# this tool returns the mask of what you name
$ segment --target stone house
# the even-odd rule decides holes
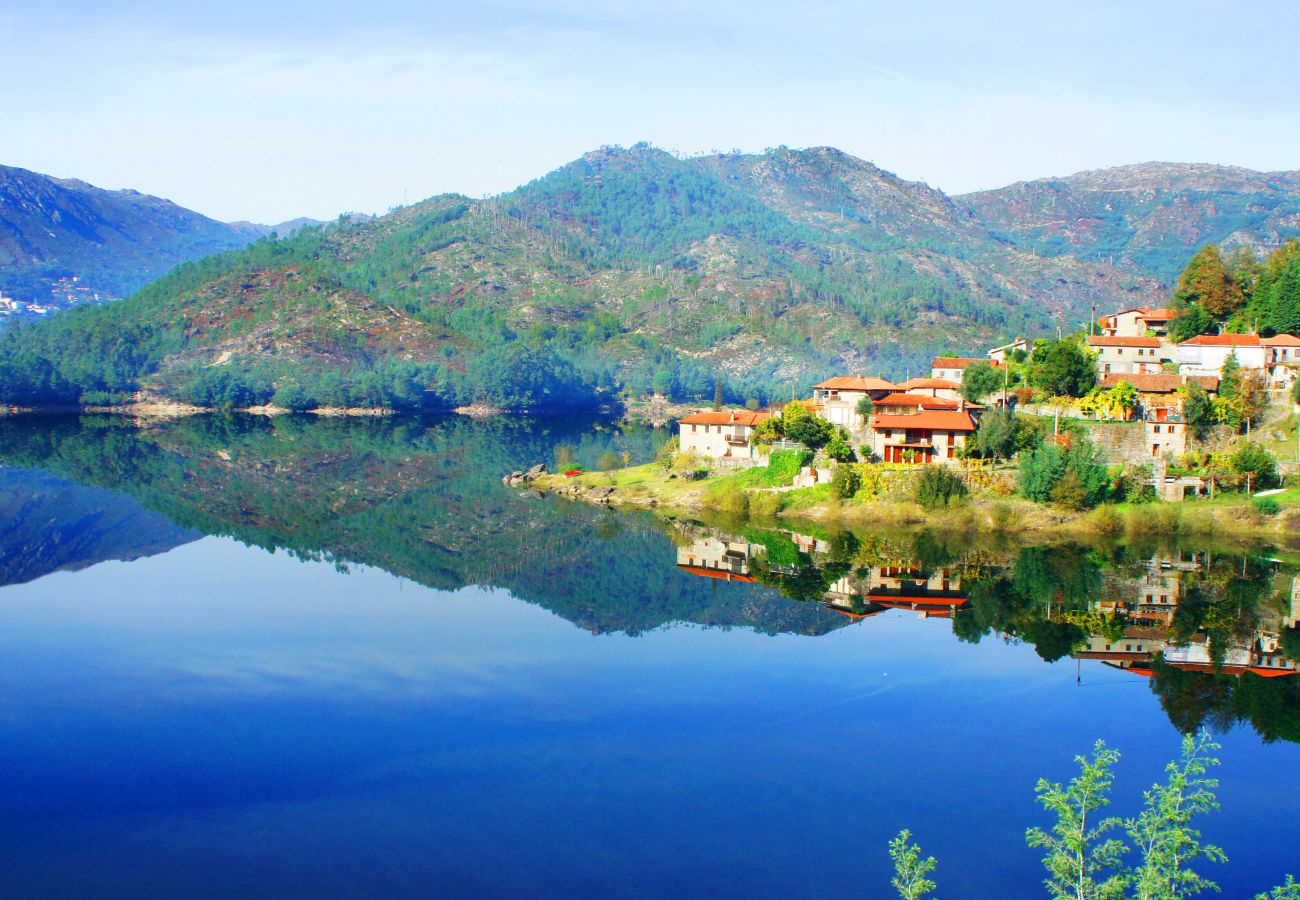
[[[1129,309],[1104,317],[1100,321],[1102,335],[1109,337],[1143,337],[1150,336],[1163,337],[1167,335],[1169,325],[1175,317],[1174,309],[1154,309],[1146,307],[1138,307]]]
[[[872,376],[836,376],[813,386],[813,411],[833,424],[842,426],[851,430],[859,430],[866,425],[865,419],[856,410],[863,397],[870,397],[873,401],[895,391],[895,385],[883,379]]]

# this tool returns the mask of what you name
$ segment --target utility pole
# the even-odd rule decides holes
[[[1097,305],[1094,301],[1091,305],[1091,314],[1088,332],[1089,336],[1093,336],[1093,328],[1097,318],[1096,315]]]

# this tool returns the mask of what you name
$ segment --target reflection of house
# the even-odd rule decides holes
[[[1167,356],[1159,339],[1151,337],[1131,337],[1090,335],[1087,339],[1088,346],[1099,355],[1096,362],[1098,374],[1105,375],[1112,373],[1129,374],[1162,373],[1162,360]]]
[[[1180,343],[1177,348],[1178,360],[1182,374],[1221,376],[1223,366],[1229,356],[1236,355],[1239,366],[1247,370],[1264,370],[1266,363],[1266,352],[1260,337],[1255,334],[1221,334],[1217,335],[1201,335]]]
[[[760,455],[752,440],[756,426],[773,415],[766,411],[703,411],[679,419],[679,432],[680,448],[681,452],[693,452],[702,457],[714,459],[756,460]]]
[[[814,386],[813,397],[816,412],[832,423],[856,430],[864,425],[864,420],[857,410],[858,405],[864,397],[870,397],[873,401],[894,391],[896,386],[881,378],[866,376],[838,376],[826,380]]]
[[[949,568],[937,569],[927,574],[910,564],[872,567],[869,571],[866,596],[870,603],[888,608],[911,609],[926,617],[950,617],[953,612],[969,603],[969,597],[962,587],[960,574]]]
[[[1221,662],[1215,663],[1207,637],[1199,635],[1187,646],[1167,647],[1163,653],[1165,662],[1174,667],[1188,671],[1197,671],[1214,674],[1240,675],[1248,672],[1266,677],[1293,676],[1296,672],[1296,663],[1277,652],[1263,652],[1257,644],[1249,647],[1230,647],[1225,650]]]
[[[940,399],[960,400],[960,382],[939,378],[913,378],[898,385],[898,390],[908,393],[928,396]]]
[[[756,547],[746,541],[720,536],[707,536],[698,538],[689,545],[677,548],[677,567],[694,575],[717,578],[729,581],[754,582],[755,578],[750,573],[749,561],[755,552]]]
[[[871,434],[872,451],[884,462],[922,464],[947,463],[957,460],[957,451],[965,445],[967,439],[977,428],[971,413],[961,410],[942,410],[924,409],[911,415],[874,415],[871,420]]]
[[[1159,337],[1167,334],[1169,324],[1175,317],[1175,311],[1168,309],[1155,309],[1144,307],[1136,307],[1100,319],[1102,335],[1110,337],[1145,337],[1151,335]]]
[[[1166,648],[1165,630],[1138,626],[1125,627],[1123,636],[1116,640],[1111,640],[1100,634],[1089,635],[1085,646],[1074,651],[1073,656],[1077,659],[1097,660],[1118,668],[1148,669],[1152,655],[1162,652]]]

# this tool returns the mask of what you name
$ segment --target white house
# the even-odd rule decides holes
[[[1089,335],[1087,339],[1088,346],[1098,354],[1096,365],[1099,376],[1113,373],[1124,374],[1156,374],[1162,371],[1161,361],[1168,355],[1162,349],[1162,342],[1156,337]]]
[[[1138,307],[1129,309],[1104,317],[1100,321],[1102,336],[1115,337],[1140,337],[1153,336],[1162,337],[1167,334],[1169,324],[1175,317],[1175,311],[1170,309],[1154,309],[1146,307]]]
[[[987,352],[987,356],[992,360],[996,362],[1005,362],[1008,356],[1012,353],[1018,350],[1022,351],[1026,354],[1029,354],[1031,350],[1031,344],[1027,339],[1018,336],[1015,340],[1005,345],[993,348]]]
[[[679,420],[679,442],[681,452],[693,452],[701,457],[713,459],[744,460],[758,460],[761,455],[752,440],[756,426],[774,414],[768,411],[722,411],[700,411]]]
[[[816,412],[833,424],[856,430],[865,425],[865,420],[857,411],[857,407],[862,398],[870,396],[873,401],[894,391],[896,386],[883,379],[872,376],[836,376],[815,385],[813,391],[813,401]]]
[[[966,368],[975,363],[989,365],[998,370],[1005,368],[1005,364],[985,358],[953,357],[937,357],[932,361],[931,378],[961,383]]]
[[[1239,366],[1243,369],[1264,372],[1268,358],[1262,339],[1256,334],[1221,334],[1217,335],[1201,335],[1180,343],[1177,347],[1177,356],[1181,373],[1187,375],[1205,375],[1220,376],[1224,364],[1229,356],[1236,355]]]

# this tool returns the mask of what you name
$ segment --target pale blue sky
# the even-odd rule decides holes
[[[1154,159],[1232,164],[1267,170],[1300,168],[1300,13],[1293,2],[1186,0],[1182,2],[843,2],[839,0],[622,2],[511,0],[453,4],[391,0],[299,3],[241,0],[202,7],[152,0],[77,2],[18,0],[0,11],[0,38],[6,74],[0,81],[0,163],[161,195],[218,218],[272,222],[301,215],[330,217],[345,209],[374,212],[448,190],[480,195],[507,190],[602,144],[647,141],[684,152],[828,144],[953,193],[1085,169]]]

